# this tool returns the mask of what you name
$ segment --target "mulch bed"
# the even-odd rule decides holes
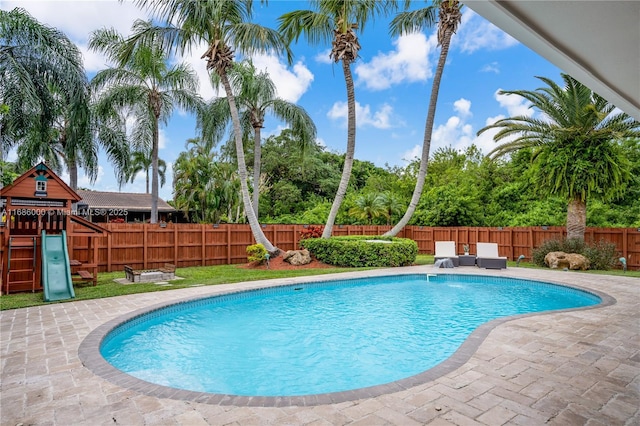
[[[278,256],[277,258],[270,259],[268,269],[273,270],[283,270],[306,269],[331,268],[334,266],[326,264],[313,258],[310,264],[298,266],[294,266],[284,261],[282,257]],[[266,264],[261,264],[254,262],[240,265],[241,268],[254,269],[267,269]]]

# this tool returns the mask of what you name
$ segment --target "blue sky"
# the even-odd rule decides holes
[[[544,85],[534,77],[543,76],[559,81],[561,70],[465,7],[461,26],[453,38],[441,85],[431,147],[431,153],[441,147],[465,148],[474,143],[487,154],[495,145],[490,131],[476,138],[476,131],[502,117],[532,112],[520,97],[497,95],[498,90],[533,90]],[[358,32],[361,46],[360,58],[351,66],[356,86],[357,116],[356,158],[382,166],[406,165],[409,159],[420,156],[432,79],[439,53],[434,30],[393,38],[388,35],[388,19],[379,18]],[[295,57],[291,66],[277,56],[261,56],[252,58],[258,68],[267,70],[276,84],[280,97],[304,107],[314,120],[318,129],[318,141],[333,152],[344,153],[346,146],[346,91],[341,65],[329,61],[329,45],[310,46],[302,39],[292,47]],[[39,21],[64,31],[82,50],[88,75],[92,76],[108,64],[104,58],[86,49],[90,31],[103,27],[114,27],[126,36],[135,18],[147,19],[147,14],[130,3],[113,0],[89,1],[11,1],[1,0],[0,9],[24,8]],[[160,190],[161,199],[172,199],[172,164],[184,148],[186,140],[196,136],[194,118],[178,111],[167,125],[161,129],[160,157],[169,164],[167,182]],[[276,29],[279,15],[292,10],[310,8],[306,1],[270,0],[268,6],[256,5],[255,21]],[[104,191],[119,191],[112,168],[102,155],[98,180],[91,185],[84,175],[79,177],[79,186]],[[205,50],[199,46],[191,55],[175,59],[190,63],[200,77],[200,93],[207,100],[217,94],[209,84],[204,62],[200,57]],[[122,192],[145,192],[144,175],[139,175],[133,183],[122,187]],[[279,133],[283,125],[268,116],[262,137]],[[419,1],[413,7],[423,7],[426,3]]]

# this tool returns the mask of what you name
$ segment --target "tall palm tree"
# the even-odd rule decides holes
[[[241,116],[241,124],[244,129],[252,129],[254,142],[253,187],[253,198],[252,203],[255,216],[259,219],[259,194],[258,185],[261,175],[261,130],[264,126],[265,117],[268,113],[291,126],[294,133],[305,146],[315,142],[316,136],[316,129],[315,125],[305,109],[293,103],[277,97],[275,85],[267,72],[258,72],[251,61],[247,60],[236,64],[228,71],[230,80]],[[209,129],[211,133],[218,134],[216,127],[224,126],[232,120],[228,101],[224,96],[213,100],[202,114],[202,124],[203,132]],[[216,74],[211,80],[215,87],[219,79]]]
[[[126,180],[132,183],[135,181],[136,175],[140,172],[145,172],[146,193],[149,194],[150,178],[150,171],[152,167],[152,157],[151,149],[144,147],[140,150],[137,150],[131,153],[131,158],[130,167],[127,172],[127,176]],[[158,157],[158,168],[159,186],[161,187],[165,185],[166,181],[166,162]]]
[[[18,161],[24,170],[43,158],[58,173],[66,165],[70,174],[70,186],[75,189],[77,185],[78,166],[84,167],[91,178],[95,179],[97,175],[97,149],[92,137],[89,90],[80,52],[64,33],[40,23],[20,7],[9,11],[0,11],[0,103],[7,106],[6,112],[0,116],[0,142],[2,154],[12,147],[19,144]]]
[[[490,129],[501,129],[494,137],[495,141],[507,141],[488,154],[494,158],[524,149],[532,149],[532,161],[536,168],[536,183],[540,192],[562,196],[568,198],[567,217],[567,237],[583,240],[586,226],[586,204],[588,199],[595,196],[607,201],[614,199],[623,194],[632,178],[630,161],[622,154],[620,140],[640,137],[640,123],[618,110],[613,105],[567,74],[562,74],[564,87],[547,78],[537,77],[548,86],[531,91],[523,90],[501,91],[500,94],[517,95],[529,101],[532,107],[537,109],[545,116],[519,116],[502,119],[481,129],[478,135]]]
[[[289,42],[298,40],[300,35],[304,34],[308,42],[314,45],[321,43],[332,43],[330,57],[335,62],[341,62],[346,85],[348,110],[347,125],[347,147],[341,180],[323,231],[322,238],[329,238],[337,215],[347,190],[353,165],[356,139],[356,113],[354,83],[350,65],[357,59],[360,46],[355,30],[363,30],[368,21],[378,15],[384,15],[395,9],[398,1],[386,0],[314,0],[315,10],[298,10],[284,14],[279,19],[280,23],[279,30]]]
[[[433,26],[437,19],[437,39],[441,49],[433,80],[425,127],[420,165],[412,197],[405,213],[399,222],[389,231],[384,235],[395,236],[408,224],[418,205],[423,191],[427,170],[432,133],[441,79],[448,54],[451,39],[461,21],[461,5],[458,0],[435,0],[431,6],[418,10],[400,13],[392,20],[390,28],[392,36],[419,31]]]
[[[133,48],[138,42],[150,39],[160,41],[164,49],[175,49],[180,52],[185,52],[194,45],[203,41],[207,43],[207,49],[202,56],[207,62],[207,68],[219,75],[229,104],[232,118],[243,204],[255,240],[273,254],[279,252],[266,237],[253,211],[247,181],[247,171],[242,140],[241,124],[233,90],[227,74],[234,61],[234,53],[231,46],[238,52],[248,55],[261,52],[285,52],[288,60],[292,60],[291,52],[278,32],[251,22],[254,0],[218,0],[202,1],[166,0],[135,0],[135,4],[149,9],[166,22],[167,26],[161,27],[138,21],[135,25],[135,35],[129,39],[129,49],[121,53],[123,57],[130,56]]]
[[[159,129],[160,123],[166,123],[176,107],[195,112],[201,108],[202,102],[197,92],[198,82],[195,72],[186,64],[178,64],[168,68],[166,54],[157,43],[140,43],[136,45],[128,58],[124,59],[119,55],[125,47],[125,39],[113,29],[103,29],[93,32],[90,41],[90,48],[104,53],[118,64],[118,68],[110,68],[100,71],[91,82],[98,94],[98,111],[105,111],[129,108],[136,120],[133,136],[133,140],[139,143],[144,140],[151,146],[152,176],[151,193],[152,205],[150,223],[157,223],[158,216],[157,203],[158,205],[159,173],[158,157]]]

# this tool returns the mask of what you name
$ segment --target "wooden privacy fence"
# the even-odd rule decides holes
[[[123,271],[125,264],[137,269],[159,268],[166,263],[173,263],[178,267],[201,266],[246,263],[246,246],[256,243],[248,224],[176,224],[108,223],[101,225],[111,231],[107,237],[95,238],[92,249],[98,262],[99,271]],[[527,260],[531,259],[533,249],[540,246],[546,240],[563,238],[566,234],[565,227],[518,227],[510,228],[454,227],[435,227],[407,226],[398,236],[416,240],[421,254],[434,254],[434,241],[455,241],[458,253],[463,254],[463,244],[469,244],[471,254],[476,253],[476,242],[496,242],[499,247],[499,254],[513,260],[523,254]],[[584,239],[588,242],[608,241],[615,244],[620,255],[626,257],[628,269],[640,269],[640,228],[588,228]],[[299,236],[305,225],[274,225],[262,225],[265,235],[274,245],[283,250],[294,250],[299,248]],[[352,235],[380,235],[389,230],[391,226],[376,226],[347,225],[334,227],[333,236]],[[70,257],[83,262],[88,259],[88,237],[73,237],[69,243]]]

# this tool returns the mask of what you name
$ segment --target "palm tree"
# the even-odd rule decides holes
[[[95,179],[97,175],[97,149],[92,137],[89,89],[80,51],[61,31],[41,24],[23,9],[17,8],[10,11],[0,11],[0,102],[8,108],[0,118],[0,143],[2,153],[7,152],[12,146],[19,145],[18,162],[24,170],[41,159],[47,161],[51,168],[59,172],[65,164],[70,172],[70,187],[77,188],[78,165],[84,167],[91,178]]]
[[[151,150],[147,147],[144,147],[140,150],[134,151],[131,155],[130,167],[127,172],[126,181],[134,182],[137,174],[144,171],[145,172],[146,192],[149,195],[150,173],[152,166]],[[162,187],[166,182],[166,162],[158,157],[158,166],[159,186]]]
[[[349,215],[357,219],[364,220],[369,225],[373,224],[373,220],[381,216],[385,215],[385,208],[382,197],[378,194],[370,193],[366,193],[359,196],[355,199],[355,205],[349,211]]]
[[[291,125],[294,133],[305,146],[315,142],[316,134],[316,129],[315,125],[305,109],[295,104],[277,97],[276,87],[266,72],[258,72],[251,61],[245,61],[235,64],[229,71],[229,77],[241,115],[241,124],[244,129],[252,129],[254,142],[253,193],[253,208],[255,216],[259,219],[259,194],[258,185],[261,175],[261,130],[264,126],[265,116],[268,112],[283,122]],[[217,127],[224,126],[231,120],[231,115],[228,101],[224,96],[213,100],[202,114],[201,125],[204,132],[219,134]],[[219,78],[212,78],[212,83],[217,86]]]
[[[461,21],[461,5],[458,0],[435,0],[431,6],[413,11],[400,13],[392,21],[390,26],[391,34],[395,36],[418,31],[431,27],[437,22],[437,39],[441,49],[433,80],[425,127],[420,165],[412,197],[405,213],[399,222],[389,231],[384,235],[395,236],[407,225],[415,212],[423,192],[427,171],[431,140],[441,79],[448,54],[451,39]]]
[[[531,91],[523,90],[501,91],[500,94],[517,95],[531,102],[531,107],[536,108],[543,114],[542,118],[534,116],[519,116],[502,119],[481,129],[478,135],[490,129],[501,129],[494,137],[495,141],[507,141],[488,154],[494,158],[524,149],[532,150],[532,161],[536,169],[536,185],[542,193],[562,196],[568,198],[567,217],[567,237],[583,240],[586,226],[586,204],[588,199],[595,196],[607,201],[614,199],[622,195],[631,179],[631,164],[623,155],[620,143],[623,139],[640,137],[640,123],[618,110],[607,101],[567,74],[562,74],[564,88],[548,78],[537,77],[548,86]]]
[[[123,59],[130,56],[136,43],[147,40],[159,41],[164,49],[175,49],[180,52],[184,52],[194,45],[204,41],[208,46],[202,57],[206,59],[208,69],[213,71],[220,77],[229,105],[232,118],[243,204],[255,240],[274,255],[279,252],[265,236],[251,206],[251,201],[247,181],[247,172],[242,141],[241,124],[233,90],[227,74],[234,61],[234,53],[231,46],[239,52],[249,55],[260,52],[285,52],[288,60],[292,60],[291,52],[278,32],[251,22],[254,0],[228,0],[194,1],[186,3],[182,0],[135,0],[135,4],[149,8],[161,19],[168,23],[164,28],[140,21],[135,24],[135,35],[129,39],[128,49],[122,52]]]
[[[315,44],[332,42],[330,57],[336,62],[341,62],[346,85],[348,110],[347,125],[347,147],[341,180],[323,231],[322,238],[329,238],[337,215],[347,190],[353,165],[356,137],[355,93],[353,79],[350,66],[357,59],[360,46],[355,30],[359,29],[363,30],[367,21],[380,14],[386,14],[396,8],[397,1],[387,0],[316,0],[311,3],[316,6],[316,10],[300,10],[287,13],[281,16],[279,30],[289,42],[298,40],[303,32],[309,44]]]
[[[380,194],[381,203],[383,207],[383,215],[386,219],[386,225],[391,225],[391,221],[392,217],[396,215],[401,213],[402,209],[402,205],[400,201],[398,196],[388,191]]]
[[[152,43],[141,43],[136,45],[128,58],[124,59],[119,55],[125,47],[125,39],[113,29],[103,29],[94,32],[91,37],[90,48],[104,53],[118,64],[118,68],[110,68],[100,71],[91,82],[98,94],[98,111],[130,109],[136,120],[132,138],[138,143],[144,141],[151,146],[152,185],[151,183],[152,205],[150,223],[157,223],[158,213],[157,209],[159,169],[158,160],[159,124],[166,123],[175,107],[195,112],[201,108],[202,101],[197,93],[198,81],[194,71],[186,64],[178,64],[168,68],[167,58],[160,45]]]
[[[242,202],[237,196],[239,192],[239,182],[231,163],[219,162],[213,149],[214,144],[202,139],[188,139],[187,144],[188,150],[180,154],[174,166],[174,194],[175,206],[198,222],[219,223],[223,215],[227,216],[227,221],[234,222],[233,213]]]

